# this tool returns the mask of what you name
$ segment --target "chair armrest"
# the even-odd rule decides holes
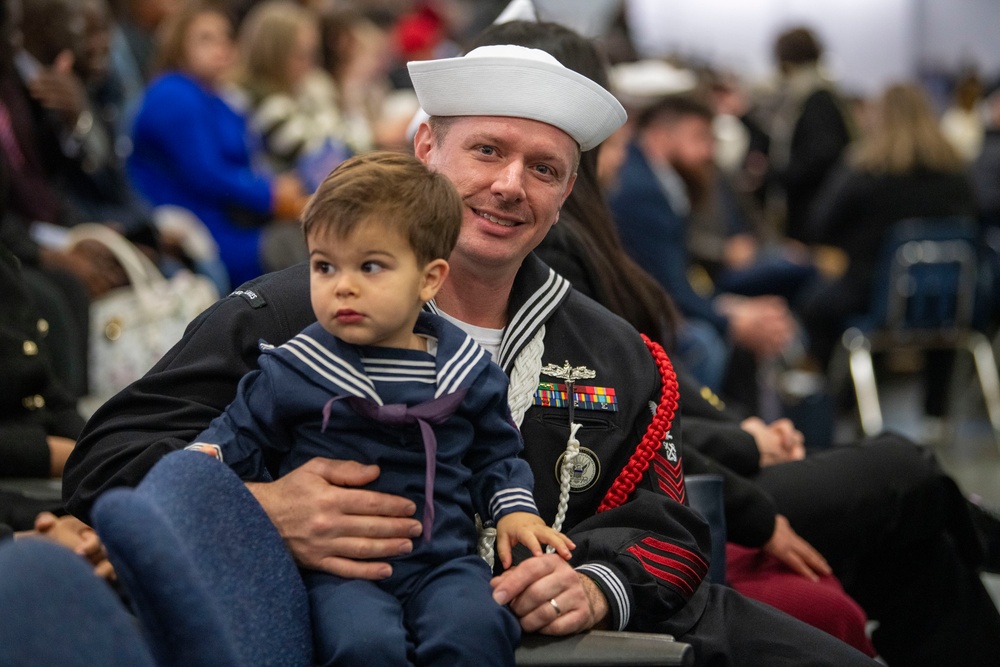
[[[62,483],[60,479],[42,478],[34,478],[0,477],[0,491],[16,493],[30,499],[45,501],[62,501]]]
[[[694,651],[691,645],[675,641],[671,635],[663,634],[602,631],[595,630],[567,637],[552,637],[535,634],[523,634],[521,645],[514,656],[519,667],[552,666],[580,667],[602,665],[630,665],[689,666],[694,664]]]

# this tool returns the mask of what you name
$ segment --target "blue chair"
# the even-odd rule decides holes
[[[976,221],[964,217],[907,219],[893,224],[882,249],[880,261],[873,284],[871,313],[850,324],[841,338],[856,393],[862,430],[870,436],[882,431],[883,421],[872,359],[872,352],[901,348],[922,350],[941,349],[966,350],[972,355],[994,433],[1000,444],[1000,379],[994,354],[988,337],[977,328],[984,315],[984,304],[992,299],[992,274],[984,262]]]
[[[307,595],[300,574],[276,529],[239,477],[215,458],[197,452],[181,451],[165,455],[135,489],[115,488],[101,495],[92,512],[94,524],[140,621],[159,667],[309,666],[313,655]]]
[[[684,476],[689,506],[701,515],[709,525],[711,538],[711,559],[707,578],[714,584],[726,585],[726,549],[727,531],[724,507],[723,478],[722,474],[697,474]]]
[[[0,546],[0,665],[58,665],[62,667],[153,667],[154,662],[135,621],[106,582],[95,576],[89,564],[68,549],[42,539],[17,539]]]
[[[181,451],[165,455],[135,489],[112,489],[100,497],[93,510],[94,523],[138,615],[159,667],[309,665],[313,654],[307,596],[300,575],[278,532],[243,483],[229,468],[212,457],[197,452]],[[527,634],[516,654],[517,665],[661,665],[670,666],[694,664],[694,648],[667,635],[595,631],[561,639]]]

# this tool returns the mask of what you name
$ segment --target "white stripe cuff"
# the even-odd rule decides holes
[[[511,488],[497,492],[490,500],[489,506],[491,518],[495,521],[502,512],[514,508],[518,511],[528,511],[532,513],[539,514],[531,492],[523,488]]]
[[[617,626],[613,630],[622,631],[627,627],[630,620],[631,609],[625,582],[620,579],[613,570],[605,565],[594,563],[590,563],[575,568],[577,572],[582,572],[603,584],[603,590],[609,593],[608,599],[612,620],[617,619]]]

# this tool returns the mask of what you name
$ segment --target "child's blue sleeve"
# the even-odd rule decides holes
[[[274,390],[272,374],[268,373],[269,359],[262,357],[260,370],[253,371],[244,376],[240,382],[236,398],[205,430],[194,439],[190,448],[200,446],[204,452],[206,444],[211,449],[244,480],[268,481],[272,479],[264,463],[264,450],[288,451],[291,442],[286,426],[281,418],[279,397]]]
[[[508,379],[500,367],[490,361],[489,366],[473,384],[469,414],[474,415],[474,437],[465,459],[473,474],[470,487],[474,508],[483,520],[495,522],[510,512],[527,512],[538,514],[533,495],[534,480],[529,464],[519,456],[524,444],[520,432],[511,419],[507,398]]]

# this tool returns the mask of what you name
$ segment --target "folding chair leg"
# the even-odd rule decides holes
[[[855,388],[862,431],[868,436],[872,436],[881,432],[883,428],[883,421],[875,378],[872,357],[867,345],[852,346],[849,352],[849,364]]]
[[[986,336],[980,333],[973,333],[967,342],[968,348],[974,358],[988,414],[998,448],[1000,448],[1000,376],[997,369],[997,362],[990,342]]]

